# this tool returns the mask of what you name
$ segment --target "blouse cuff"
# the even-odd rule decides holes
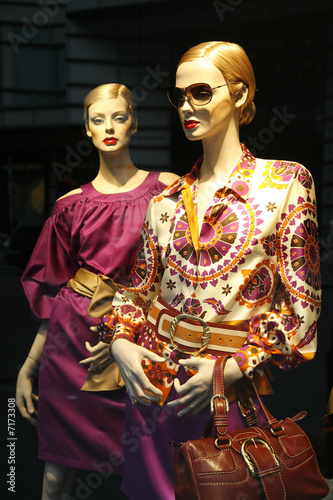
[[[237,363],[244,377],[248,378],[249,380],[253,380],[254,374],[254,370],[259,368],[263,364],[269,361],[271,355],[265,351],[266,350],[253,344],[250,343],[243,346],[238,352],[233,355],[233,357]]]
[[[254,374],[254,370],[259,368],[263,364],[269,361],[273,364],[284,370],[294,368],[300,364],[304,358],[293,344],[286,333],[280,314],[274,310],[267,313],[262,313],[255,316],[251,319],[249,327],[249,335],[247,341],[239,351],[233,355],[240,369],[245,377],[252,380]]]
[[[119,338],[125,338],[133,342],[137,329],[144,325],[146,319],[141,309],[127,303],[114,307],[108,314],[104,316],[98,327],[100,338],[103,342],[109,343]]]

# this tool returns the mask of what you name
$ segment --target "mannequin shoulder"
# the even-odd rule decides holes
[[[78,194],[82,193],[82,189],[81,188],[77,188],[73,190],[58,198],[57,201],[61,200],[72,195]]]
[[[171,172],[161,172],[159,176],[159,181],[163,183],[167,186],[171,185],[174,182],[179,179],[179,177],[178,175]]]

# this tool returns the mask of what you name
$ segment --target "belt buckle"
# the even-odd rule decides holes
[[[241,450],[241,453],[250,471],[251,477],[257,477],[258,473],[257,468],[253,460],[250,455],[247,451],[247,447],[252,444],[257,447],[256,443],[261,444],[267,448],[270,451],[277,466],[281,469],[281,463],[277,455],[271,445],[267,443],[264,439],[259,437],[255,436],[250,438],[243,442]]]
[[[202,319],[191,315],[183,313],[176,316],[172,321],[170,327],[170,340],[173,347],[180,352],[192,356],[197,356],[205,350],[210,340],[211,334],[208,324]],[[189,319],[197,321],[203,326],[203,334],[201,337],[201,348],[197,351],[193,352],[184,350],[177,346],[175,343],[174,337],[177,325],[182,319]]]

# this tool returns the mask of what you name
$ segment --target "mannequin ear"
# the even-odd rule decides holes
[[[242,89],[236,97],[235,106],[235,107],[239,108],[240,107],[246,102],[248,95],[248,87],[245,85],[244,84]]]
[[[134,118],[132,118],[132,124],[131,131],[131,135],[133,135],[137,132],[138,126],[138,122],[136,117]]]
[[[88,137],[92,137],[92,134],[89,128],[87,122],[85,125],[86,133]]]

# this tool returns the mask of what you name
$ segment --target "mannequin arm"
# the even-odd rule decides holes
[[[39,366],[40,360],[42,353],[47,333],[48,325],[48,320],[43,320],[27,357],[18,375],[16,389],[16,404],[22,416],[35,426],[38,412],[33,402],[38,402],[38,396],[32,392],[33,382],[33,377]]]

